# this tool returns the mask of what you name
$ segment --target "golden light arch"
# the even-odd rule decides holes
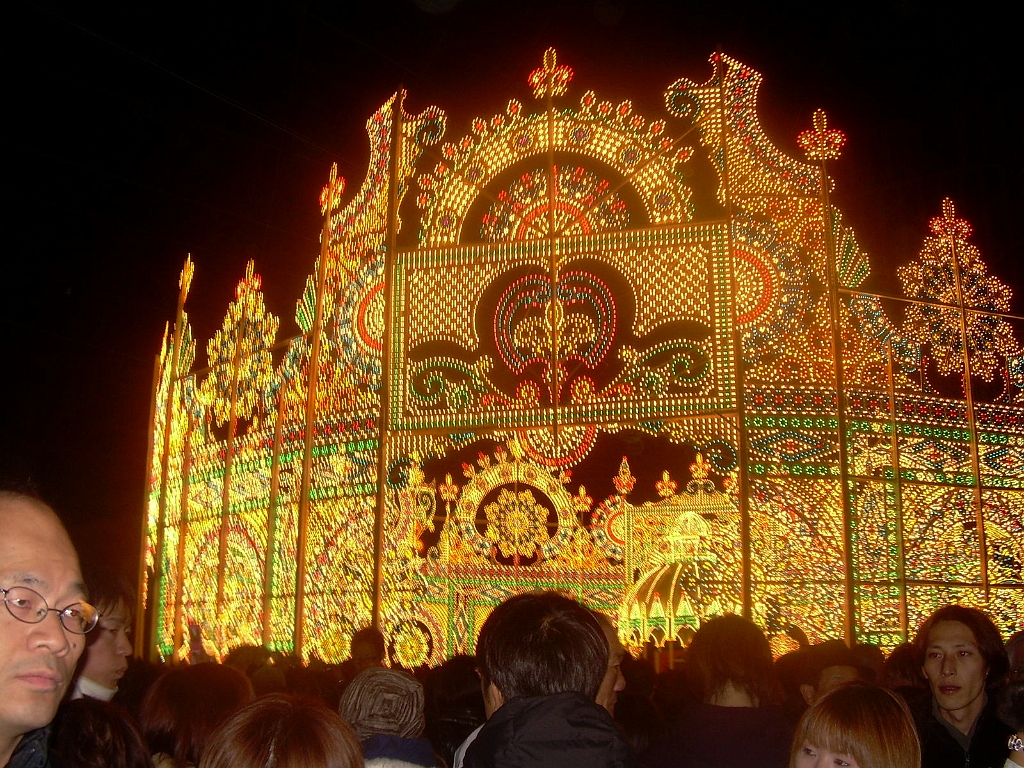
[[[334,661],[344,658],[352,630],[373,622],[385,632],[394,660],[411,667],[472,649],[476,632],[495,604],[524,589],[560,588],[617,617],[621,635],[634,643],[684,637],[704,618],[726,610],[746,613],[777,637],[798,624],[813,639],[840,636],[894,646],[935,606],[954,599],[982,606],[1009,632],[1024,616],[1020,547],[1024,473],[1024,366],[1005,284],[987,273],[967,226],[946,200],[902,276],[905,296],[864,292],[870,261],[830,200],[829,164],[838,160],[845,138],[818,112],[799,139],[804,160],[780,152],[759,124],[756,101],[761,74],[724,54],[714,54],[706,82],[679,79],[664,90],[665,114],[648,117],[587,91],[575,98],[572,71],[550,50],[526,80],[534,95],[514,94],[505,110],[447,138],[447,117],[437,106],[409,115],[400,91],[366,121],[371,144],[367,176],[348,197],[334,170],[323,192],[321,250],[295,311],[292,335],[281,340],[251,264],[202,364],[184,310],[194,271],[190,261],[182,274],[178,313],[163,342],[154,397],[140,636],[149,651],[178,659],[201,651],[217,656],[241,641]],[[713,168],[703,195],[693,194],[689,163]]]

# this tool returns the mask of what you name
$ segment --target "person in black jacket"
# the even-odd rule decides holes
[[[922,768],[1001,768],[1006,757],[1007,739],[1012,730],[998,718],[990,692],[1000,685],[1008,666],[1007,658],[999,632],[991,620],[980,610],[963,606],[949,605],[935,611],[923,624],[914,641],[922,671],[930,686],[931,696],[923,698],[915,708],[914,715],[922,747]]]
[[[602,629],[590,611],[572,599],[555,592],[533,592],[513,597],[496,607],[482,626],[477,646],[477,658],[488,719],[465,753],[465,768],[625,768],[634,765],[634,757],[607,710],[594,701],[609,666],[609,648]]]

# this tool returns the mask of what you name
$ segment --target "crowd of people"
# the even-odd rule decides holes
[[[974,608],[949,604],[925,620],[913,641],[884,656],[878,648],[829,640],[774,659],[764,632],[749,620],[729,614],[702,622],[675,669],[657,671],[649,661],[625,653],[611,620],[558,592],[532,592],[512,597],[494,608],[480,630],[474,657],[458,656],[433,669],[404,670],[388,665],[385,639],[375,628],[362,629],[352,637],[351,658],[341,665],[307,664],[254,647],[235,649],[221,661],[161,667],[134,660],[129,634],[134,600],[129,587],[99,573],[82,576],[74,547],[55,513],[38,499],[0,490],[0,587],[6,610],[0,612],[0,764],[15,768],[229,768],[399,768],[696,767],[835,768],[994,768],[1024,766],[1024,631],[1004,641],[988,615]]]

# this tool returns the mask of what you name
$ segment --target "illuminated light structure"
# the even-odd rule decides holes
[[[588,92],[570,106],[571,72],[550,49],[529,79],[538,110],[511,99],[504,113],[472,121],[466,135],[449,140],[440,108],[407,115],[399,92],[368,120],[372,152],[366,179],[348,202],[334,170],[323,193],[321,252],[295,312],[298,334],[280,341],[251,263],[200,368],[184,307],[194,268],[185,262],[177,316],[157,363],[144,552],[144,642],[151,653],[179,659],[200,644],[215,657],[244,642],[331,660],[344,659],[352,630],[374,622],[385,632],[394,660],[409,667],[468,651],[492,606],[523,589],[560,588],[615,616],[629,644],[685,640],[706,616],[728,611],[750,615],[784,646],[785,631],[795,623],[813,639],[842,636],[894,647],[936,606],[953,601],[982,606],[1007,631],[1022,626],[1024,366],[1005,285],[987,272],[951,202],[945,201],[917,260],[900,270],[905,297],[865,293],[869,261],[829,200],[828,163],[838,159],[844,138],[819,111],[799,141],[809,163],[789,157],[771,144],[756,118],[757,71],[717,53],[707,83],[678,80],[665,93],[667,116],[651,119]]]

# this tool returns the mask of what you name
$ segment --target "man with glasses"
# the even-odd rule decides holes
[[[72,676],[85,644],[84,635],[96,625],[97,611],[87,603],[77,555],[65,529],[53,511],[43,503],[21,494],[0,491],[0,593],[5,607],[0,612],[0,764],[13,768],[47,768],[50,764],[46,745],[49,725]]]

